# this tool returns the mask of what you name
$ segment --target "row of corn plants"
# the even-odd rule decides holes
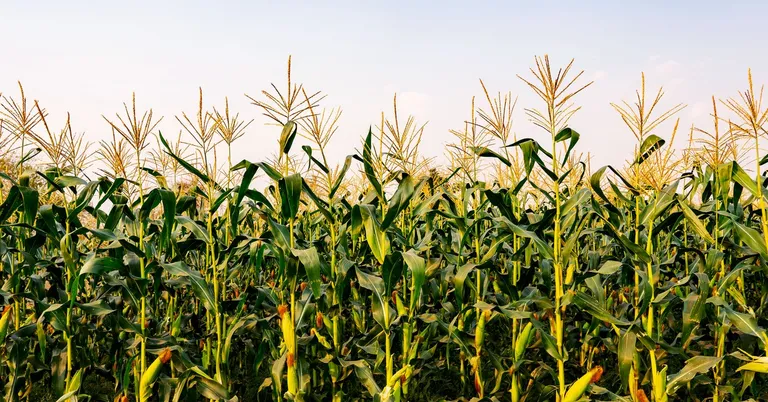
[[[633,101],[611,104],[638,143],[625,165],[594,168],[578,146],[581,134],[569,125],[579,94],[590,86],[570,64],[554,70],[545,56],[520,81],[540,99],[523,111],[535,128],[529,135],[516,135],[511,124],[517,103],[510,93],[491,94],[481,80],[481,91],[447,149],[444,168],[419,152],[426,126],[399,117],[397,104],[363,135],[355,153],[335,165],[328,156],[342,111],[324,108],[326,97],[292,80],[289,58],[287,81],[249,98],[279,139],[272,159],[232,161],[232,148],[255,127],[228,107],[208,107],[201,89],[194,110],[177,115],[178,137],[159,132],[160,118],[138,106],[135,95],[119,114],[103,117],[112,137],[93,146],[72,128],[69,117],[61,129],[53,129],[47,112],[37,101],[29,102],[20,84],[18,97],[4,96],[0,105],[0,285],[0,401],[431,401],[436,400],[577,401],[768,400],[768,340],[765,309],[768,304],[768,197],[760,147],[768,117],[750,73],[747,90],[722,100],[712,98],[711,125],[690,127],[685,145],[675,145],[683,104],[665,108],[663,90],[647,95],[645,75]]]

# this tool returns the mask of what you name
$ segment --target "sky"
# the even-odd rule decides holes
[[[635,140],[609,103],[633,100],[643,71],[650,92],[663,85],[666,95],[660,106],[688,105],[678,116],[685,135],[692,124],[710,128],[711,97],[734,97],[747,86],[747,69],[751,67],[756,84],[768,83],[768,56],[763,29],[768,2],[762,1],[579,1],[522,2],[510,1],[267,2],[263,1],[162,1],[98,2],[0,1],[0,93],[18,98],[17,81],[21,81],[28,96],[50,112],[49,123],[59,128],[70,111],[73,129],[95,142],[109,138],[111,131],[101,115],[113,117],[136,92],[139,109],[152,108],[156,116],[165,116],[158,129],[174,135],[181,129],[174,116],[195,113],[199,87],[203,89],[205,106],[221,108],[227,96],[232,110],[255,120],[234,150],[234,159],[264,160],[276,150],[280,130],[269,125],[244,94],[261,99],[261,91],[273,83],[283,88],[288,55],[293,57],[293,78],[312,92],[320,90],[327,95],[321,106],[343,108],[338,131],[331,143],[330,157],[339,162],[360,147],[361,138],[383,113],[392,116],[392,96],[397,93],[400,118],[410,114],[425,125],[422,152],[441,161],[445,144],[454,141],[448,130],[462,128],[469,117],[471,97],[482,97],[481,78],[492,93],[510,91],[518,99],[513,128],[518,138],[531,137],[546,141],[544,134],[527,120],[523,109],[542,105],[516,74],[530,79],[535,56],[549,54],[554,67],[565,65],[574,57],[574,70],[584,70],[584,82],[594,79],[594,84],[574,99],[581,108],[569,125],[582,134],[578,150],[593,155],[592,167],[622,163],[632,155]],[[656,134],[667,138],[672,127],[665,125]]]

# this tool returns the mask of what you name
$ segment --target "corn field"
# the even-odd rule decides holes
[[[568,125],[589,85],[571,63],[556,69],[545,55],[520,79],[539,99],[521,112],[537,129],[520,136],[512,129],[517,100],[509,93],[491,94],[481,80],[481,92],[445,150],[445,163],[421,156],[420,147],[425,128],[412,117],[398,118],[397,100],[377,125],[364,129],[356,152],[338,163],[327,158],[342,110],[325,108],[325,94],[308,90],[292,78],[289,58],[287,80],[248,99],[272,124],[262,130],[278,138],[272,159],[232,161],[232,147],[256,128],[224,104],[208,108],[201,89],[196,110],[175,116],[181,133],[169,136],[156,129],[161,118],[140,107],[135,95],[118,114],[103,117],[111,138],[94,145],[72,129],[69,118],[59,130],[38,101],[29,101],[21,85],[0,102],[0,197],[0,401],[472,401],[764,401],[768,399],[768,278],[768,197],[760,147],[768,125],[768,107],[762,108],[762,89],[749,74],[746,89],[723,99],[712,98],[710,124],[683,128],[677,115],[686,105],[667,106],[663,90],[646,91],[645,76],[633,99],[611,104],[637,144],[625,165],[594,168],[577,144],[585,129]]]

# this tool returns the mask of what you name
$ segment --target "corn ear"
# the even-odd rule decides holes
[[[11,306],[9,305],[5,307],[5,308],[0,319],[0,343],[4,342],[7,332],[9,324],[11,313]]]
[[[576,267],[575,264],[569,264],[567,268],[566,273],[565,283],[566,285],[570,285],[573,281],[574,276]]]
[[[665,368],[657,373],[654,379],[653,384],[654,389],[653,390],[655,397],[655,401],[660,402],[667,402],[666,385],[667,385],[666,376],[667,367],[663,367]]]
[[[598,366],[592,369],[572,384],[566,393],[562,401],[563,402],[575,402],[579,400],[587,389],[589,385],[593,382],[593,377],[598,376],[602,372],[602,368]]]
[[[36,333],[40,350],[42,356],[45,357],[47,353],[47,340],[43,325],[40,321],[37,324]],[[0,322],[0,327],[2,324]]]
[[[296,367],[296,349],[294,323],[287,305],[278,305],[278,311],[280,318],[280,323],[284,342],[287,350],[286,360],[287,370],[288,368],[287,378],[288,392],[294,395],[298,394],[298,379]]]
[[[284,305],[278,306],[278,311],[280,316],[283,339],[288,350],[291,353],[295,351],[294,330],[293,320],[288,311],[288,306]]]
[[[179,315],[173,322],[171,328],[171,335],[174,337],[178,337],[181,329],[182,315]]]
[[[519,402],[520,399],[519,382],[518,374],[516,373],[512,375],[511,388],[511,398],[512,402]]]
[[[485,326],[487,319],[488,312],[480,312],[475,333],[475,346],[479,354],[482,347],[485,336]]]
[[[148,401],[152,394],[152,386],[159,377],[161,373],[163,365],[169,361],[171,357],[171,350],[166,347],[141,376],[139,395],[139,401],[144,402]]]
[[[515,350],[515,361],[519,361],[522,357],[529,343],[530,339],[532,335],[533,324],[530,322],[528,322],[523,329],[518,337],[516,341]]]

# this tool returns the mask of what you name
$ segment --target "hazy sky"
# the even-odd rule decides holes
[[[502,2],[480,1],[297,2],[233,2],[159,1],[100,2],[35,0],[0,2],[0,34],[3,50],[0,59],[0,92],[17,97],[16,80],[21,80],[30,98],[37,99],[50,113],[52,126],[62,125],[67,111],[71,112],[73,128],[94,141],[107,138],[111,131],[100,115],[114,116],[135,90],[140,108],[152,107],[157,115],[163,115],[162,132],[175,135],[180,127],[173,116],[196,111],[198,86],[203,88],[206,104],[220,106],[229,95],[231,108],[256,121],[235,150],[235,159],[263,160],[275,150],[279,131],[265,123],[244,95],[258,96],[272,82],[284,85],[287,55],[293,55],[294,79],[304,83],[308,90],[326,92],[325,106],[341,106],[344,111],[331,153],[339,161],[357,148],[369,125],[377,122],[382,110],[391,115],[392,95],[397,92],[401,115],[414,114],[418,122],[426,122],[424,154],[442,156],[444,144],[453,140],[447,130],[462,127],[469,114],[471,97],[482,95],[478,79],[482,78],[492,92],[509,91],[519,98],[514,127],[518,137],[542,135],[526,119],[522,108],[540,105],[516,74],[529,77],[534,55],[548,53],[556,66],[575,58],[575,68],[585,70],[584,77],[596,83],[575,99],[583,108],[570,123],[582,136],[580,151],[594,153],[593,166],[621,162],[631,154],[634,140],[608,102],[632,100],[643,70],[650,90],[663,84],[667,94],[664,105],[689,104],[680,115],[684,139],[692,122],[707,124],[711,96],[730,97],[746,87],[748,66],[752,68],[757,84],[768,82],[768,55],[765,51],[764,22],[768,1],[662,1]],[[657,134],[668,136],[669,126]]]

